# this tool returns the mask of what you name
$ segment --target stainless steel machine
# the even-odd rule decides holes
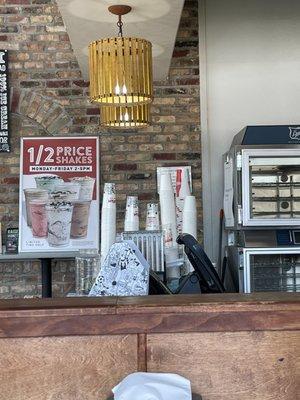
[[[224,156],[224,209],[225,227],[227,234],[227,245],[225,251],[227,262],[226,285],[228,289],[248,293],[256,291],[283,291],[300,292],[300,126],[248,126],[235,136],[230,149]]]

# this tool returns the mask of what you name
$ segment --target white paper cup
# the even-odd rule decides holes
[[[196,204],[196,200],[195,196],[187,196],[185,199],[184,203],[183,212],[183,225],[182,229],[183,233],[187,233],[192,235],[196,240],[197,238],[197,215]]]
[[[101,263],[103,263],[108,253],[111,246],[115,243],[116,239],[116,185],[113,183],[105,183],[102,203],[101,216],[101,251],[100,249],[101,257]]]
[[[139,229],[139,218],[135,216],[132,217],[128,216],[130,217],[125,218],[124,225],[124,231],[127,232],[138,231]]]
[[[105,183],[104,188],[103,198],[102,203],[102,208],[107,208],[111,206],[114,206],[116,202],[116,187],[114,183]]]
[[[160,180],[160,193],[164,191],[169,191],[169,190],[173,193],[174,193],[172,185],[172,182],[170,173],[165,173],[161,175]]]
[[[191,194],[190,191],[189,180],[188,171],[185,169],[183,169],[181,178],[182,178],[181,182],[181,186],[179,192],[179,198],[185,198],[185,197],[190,195]]]
[[[174,279],[179,279],[180,277],[180,268],[182,264],[182,261],[180,261],[180,263],[173,265],[172,264],[166,265],[166,270],[167,280]]]
[[[124,226],[124,230],[125,232],[130,231],[138,231],[139,229],[139,214],[138,201],[138,197],[136,196],[127,196],[126,204],[126,208]]]
[[[174,262],[178,260],[178,248],[174,246],[173,247],[165,248],[165,258],[166,264]]]
[[[177,235],[176,220],[176,212],[174,195],[173,191],[167,190],[163,190],[161,191],[160,192],[160,201],[161,219],[161,223],[163,228],[166,228],[167,226],[171,226],[173,245],[177,247],[176,240]]]
[[[195,196],[186,196],[184,203],[184,210],[189,211],[195,211],[196,209],[196,200]]]
[[[101,255],[102,261],[106,256],[111,246],[115,243],[116,239],[116,208],[102,208],[101,221]]]
[[[138,197],[136,196],[127,196],[126,203],[126,208],[132,207],[134,208],[138,208]]]
[[[116,187],[115,183],[110,183],[106,182],[104,185],[104,193],[111,194],[116,194]]]
[[[159,224],[159,215],[158,204],[156,203],[149,203],[147,205],[146,227],[147,232],[148,231],[152,231],[159,230],[160,225]]]

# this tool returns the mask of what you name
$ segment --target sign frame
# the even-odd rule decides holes
[[[68,253],[72,252],[76,253],[80,250],[96,249],[98,252],[100,248],[100,170],[99,136],[60,136],[38,137],[33,136],[31,137],[25,137],[21,138],[20,153],[20,171],[19,194],[19,253],[44,253],[55,256],[59,256],[59,254]],[[40,246],[36,245],[32,248],[27,247],[24,242],[25,230],[28,234],[28,224],[24,215],[26,215],[26,207],[24,197],[24,181],[26,177],[34,174],[34,172],[24,176],[24,148],[26,143],[31,141],[40,142],[40,146],[43,146],[44,151],[48,141],[62,141],[62,145],[65,140],[69,146],[72,142],[72,140],[78,141],[79,140],[83,142],[82,145],[84,148],[86,141],[95,141],[95,147],[93,151],[95,158],[93,162],[96,167],[95,175],[94,192],[93,198],[91,202],[92,216],[89,213],[89,224],[92,219],[95,232],[93,229],[93,234],[88,236],[93,238],[93,246],[87,246],[75,244],[77,239],[70,239],[70,244],[65,246]],[[53,173],[60,177],[69,173],[67,172],[63,171]],[[54,168],[67,168],[62,164],[54,164]],[[52,172],[44,172],[38,171],[37,175],[48,175]],[[38,167],[43,168],[35,162],[34,165]],[[24,224],[26,224],[27,229],[24,229]],[[74,170],[70,173],[74,175]],[[84,174],[81,170],[80,174]],[[26,167],[26,173],[28,168]]]

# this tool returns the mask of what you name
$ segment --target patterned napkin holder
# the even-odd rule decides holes
[[[133,296],[148,295],[149,285],[149,275],[150,267],[148,263],[133,241],[122,241],[111,246],[108,254],[101,266],[100,271],[91,290],[90,291],[89,296]]]

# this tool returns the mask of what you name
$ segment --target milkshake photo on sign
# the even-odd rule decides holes
[[[97,137],[72,137],[66,138],[60,137],[58,138],[23,138],[21,144],[20,193],[20,211],[19,215],[20,237],[20,252],[34,252],[77,251],[83,249],[99,249],[99,163],[98,159],[99,149]]]

